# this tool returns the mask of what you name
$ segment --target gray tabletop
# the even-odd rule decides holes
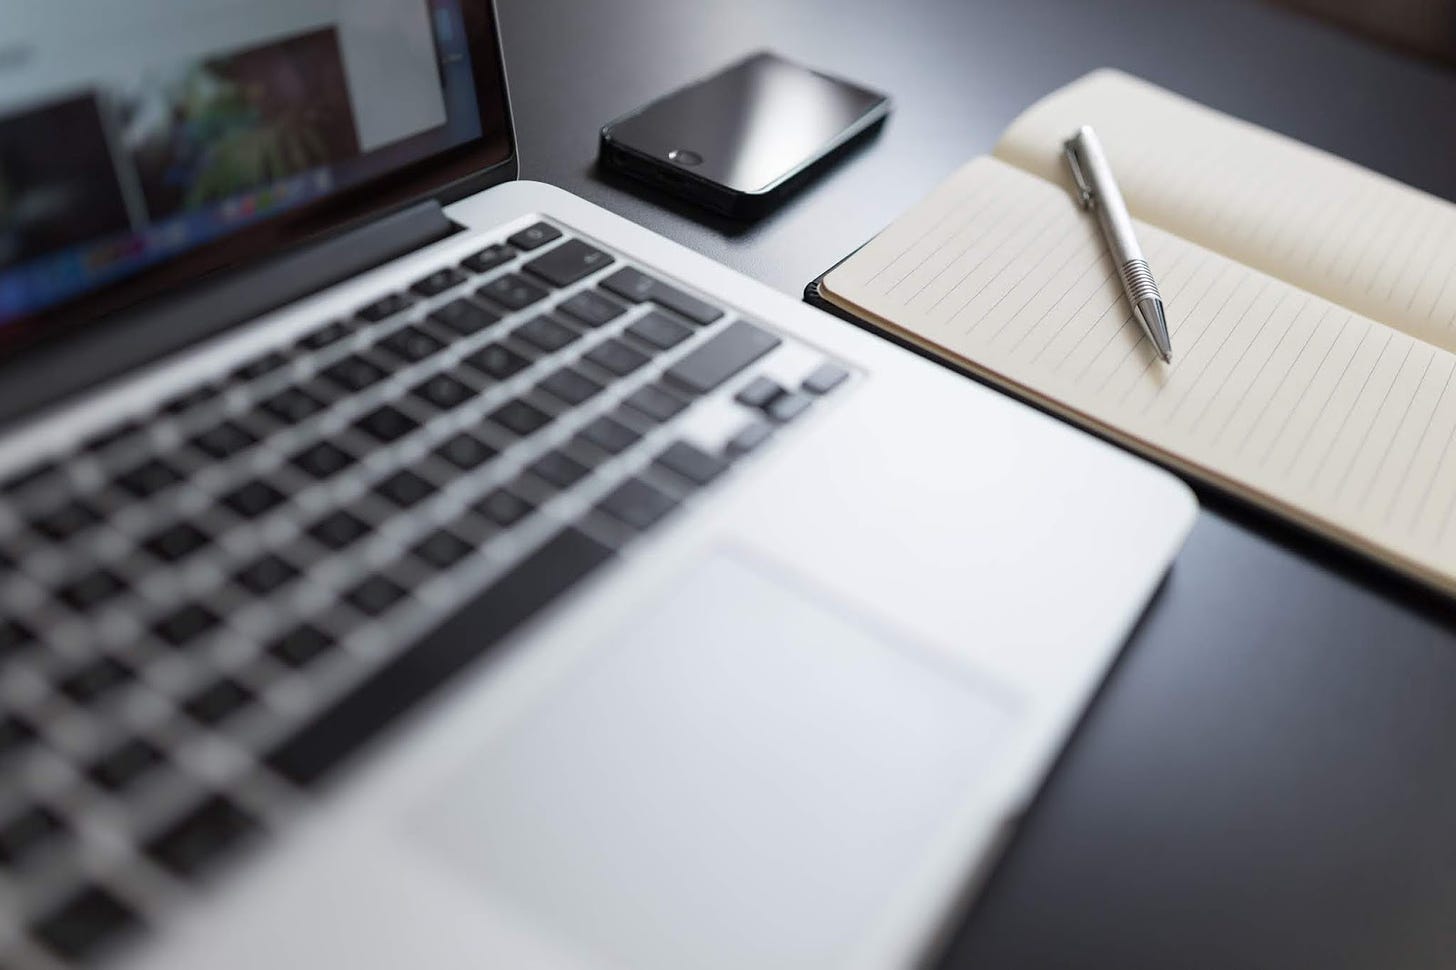
[[[1449,966],[1456,949],[1456,607],[1216,495],[1208,495],[1196,528],[1168,581],[944,958],[948,967],[1321,967]],[[1059,0],[722,0],[499,0],[525,177],[560,185],[797,297],[807,282],[895,217],[962,162],[991,148],[1003,127],[1032,100],[1094,67],[1112,65],[1456,200],[1456,73],[1395,55],[1313,21],[1253,3]],[[897,108],[883,134],[779,212],[747,229],[698,215],[657,194],[639,192],[594,171],[597,128],[606,120],[750,50],[767,47],[890,92]]]

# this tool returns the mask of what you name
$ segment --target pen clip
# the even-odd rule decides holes
[[[1081,166],[1075,138],[1065,141],[1063,146],[1065,156],[1069,164],[1078,193],[1080,203],[1082,208],[1091,209],[1094,199],[1094,194]]]

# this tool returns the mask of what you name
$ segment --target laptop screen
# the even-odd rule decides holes
[[[17,333],[101,293],[129,288],[130,301],[222,264],[237,264],[397,198],[408,174],[416,192],[428,189],[426,174],[448,159],[452,176],[489,167],[511,157],[510,131],[490,3],[479,0],[146,0],[80,4],[50,0],[0,0],[0,232],[0,346]]]

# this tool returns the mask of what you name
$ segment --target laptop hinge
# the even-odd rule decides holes
[[[184,294],[119,313],[50,346],[37,347],[0,368],[0,424],[5,424],[212,336],[452,235],[462,229],[446,217],[438,201],[430,200],[290,252],[260,266],[219,275]]]

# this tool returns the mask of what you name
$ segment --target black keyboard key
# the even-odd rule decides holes
[[[729,467],[727,462],[716,456],[707,453],[689,443],[680,441],[673,444],[657,457],[656,462],[658,466],[665,468],[698,486],[706,486],[719,477]]]
[[[379,341],[379,346],[385,349],[407,363],[413,363],[426,359],[445,347],[440,340],[418,327],[411,325],[400,329]]]
[[[472,470],[495,456],[498,451],[473,436],[463,432],[450,439],[437,449],[435,455],[464,471]]]
[[[66,541],[88,529],[100,521],[100,516],[91,506],[78,500],[71,500],[33,520],[31,524],[36,531],[57,542]]]
[[[774,399],[784,393],[784,389],[775,382],[765,377],[757,377],[735,395],[735,400],[748,407],[758,409],[766,408]]]
[[[418,428],[418,422],[391,405],[383,405],[354,424],[357,429],[382,443],[391,443],[403,437]]]
[[[429,317],[432,321],[461,336],[470,336],[501,320],[499,315],[470,300],[460,298],[434,311]]]
[[[392,293],[362,308],[358,313],[359,317],[371,323],[376,323],[402,312],[412,305],[411,299],[403,293]]]
[[[470,256],[462,262],[465,267],[475,273],[484,273],[514,260],[517,255],[514,251],[503,245],[493,245]]]
[[[700,325],[709,323],[723,316],[723,311],[700,299],[684,292],[634,268],[626,267],[612,274],[602,281],[601,286],[611,292],[635,303],[650,302],[674,312]]]
[[[625,307],[597,290],[589,289],[575,295],[561,303],[558,308],[580,322],[592,327],[599,327],[625,313]]]
[[[255,595],[265,596],[276,591],[299,577],[300,573],[296,567],[278,554],[269,553],[263,555],[238,571],[233,578],[236,583]]]
[[[209,609],[197,604],[189,604],[175,610],[155,623],[153,629],[157,636],[174,647],[186,647],[218,626],[220,622],[219,617]]]
[[[657,311],[652,311],[628,327],[627,332],[638,339],[659,350],[671,349],[690,337],[693,332],[691,328]]]
[[[333,550],[340,550],[351,545],[359,540],[370,531],[366,524],[348,512],[338,511],[327,515],[308,529],[308,533],[321,544]]]
[[[527,263],[523,269],[557,287],[568,286],[614,263],[614,257],[578,239],[571,239],[554,248],[549,252]]]
[[[207,384],[175,396],[163,403],[161,410],[168,415],[177,416],[185,414],[216,398],[221,393],[221,389],[218,385]]]
[[[361,391],[385,379],[388,375],[386,371],[371,360],[356,354],[345,358],[322,371],[322,377],[347,392],[354,393]]]
[[[324,778],[391,724],[442,685],[612,557],[611,549],[570,527],[553,538],[413,648],[377,671],[335,707],[325,712],[274,751],[265,760],[277,773],[298,785],[311,786]]]
[[[325,405],[315,397],[298,388],[289,388],[261,403],[261,409],[282,424],[289,425],[296,424],[323,410]]]
[[[645,385],[624,399],[624,404],[655,422],[661,423],[670,420],[683,412],[688,406],[686,402],[656,385]]]
[[[199,723],[210,726],[217,726],[235,716],[253,703],[254,695],[249,689],[234,680],[224,677],[191,696],[180,706],[184,712]]]
[[[342,321],[335,321],[306,335],[297,341],[297,346],[306,350],[318,350],[331,345],[347,337],[354,328]]]
[[[305,624],[296,628],[272,643],[268,648],[268,653],[280,662],[293,669],[302,669],[308,666],[335,647],[337,643],[331,637],[313,626]]]
[[[588,400],[603,390],[601,385],[572,368],[565,367],[544,379],[537,387],[570,405],[578,405]]]
[[[498,488],[473,505],[474,509],[487,519],[503,528],[507,528],[521,521],[534,511],[534,506],[528,501],[506,488]]]
[[[560,489],[567,489],[578,483],[590,473],[590,469],[564,453],[557,450],[553,450],[548,452],[530,466],[529,471],[539,478]]]
[[[514,274],[506,274],[491,281],[475,292],[512,311],[521,310],[543,299],[548,295],[545,289]]]
[[[0,660],[36,643],[36,637],[33,630],[19,620],[12,618],[0,619]]]
[[[182,476],[176,469],[162,460],[153,458],[145,461],[117,477],[116,484],[138,499],[146,499],[162,491],[181,480]]]
[[[690,353],[666,372],[667,380],[695,394],[708,393],[780,345],[781,339],[750,323],[740,320],[733,323],[706,343]]]
[[[376,486],[376,492],[393,504],[401,508],[409,508],[418,504],[437,491],[432,484],[415,473],[405,470],[394,474]]]
[[[413,292],[423,297],[432,297],[464,282],[466,278],[463,274],[452,268],[443,268],[415,282],[410,288]]]
[[[826,362],[820,366],[805,379],[802,386],[807,391],[812,394],[821,396],[829,393],[835,389],[849,377],[849,370],[833,362]]]
[[[530,366],[530,362],[524,357],[502,344],[490,344],[465,359],[465,363],[488,377],[498,381],[507,379]]]
[[[57,475],[59,466],[54,462],[46,462],[27,467],[6,479],[0,486],[0,492],[10,495],[17,495],[34,487],[44,482],[55,485],[54,477]]]
[[[536,407],[522,400],[512,400],[489,415],[489,420],[521,437],[526,437],[550,423],[551,417]]]
[[[584,355],[584,359],[619,377],[627,376],[648,363],[649,358],[640,352],[617,339],[612,338],[603,342]]]
[[[261,828],[258,822],[244,810],[219,795],[209,799],[150,840],[145,847],[145,852],[163,867],[177,875],[188,878],[202,875],[232,851],[260,834]]]
[[[255,480],[237,488],[222,497],[220,502],[242,518],[258,518],[275,508],[286,500],[286,496],[275,487],[266,482]]]
[[[417,398],[442,411],[448,411],[465,403],[475,396],[475,392],[473,388],[454,378],[444,374],[437,374],[414,388],[411,393]]]
[[[0,716],[0,758],[8,758],[26,749],[36,738],[35,728],[28,722],[14,715]]]
[[[78,892],[34,923],[30,928],[31,935],[45,948],[63,960],[77,963],[90,961],[104,955],[124,939],[143,927],[141,919],[135,912],[102,888],[88,887]]]
[[[233,379],[240,382],[250,382],[282,368],[288,361],[287,355],[280,351],[273,351],[256,358],[236,369],[232,374]]]
[[[507,241],[513,246],[523,251],[530,251],[561,237],[562,233],[554,227],[544,222],[539,222],[534,225],[518,232],[509,237]]]
[[[59,816],[44,806],[32,805],[0,823],[0,864],[11,866],[23,864],[46,846],[54,842],[65,830],[65,826]]]
[[[59,679],[56,685],[61,692],[83,706],[92,703],[134,680],[134,672],[129,668],[111,657],[103,657],[88,663]]]
[[[83,613],[119,596],[127,589],[126,584],[112,572],[103,568],[96,568],[61,587],[56,593],[56,597],[75,610]],[[4,635],[0,632],[0,656],[4,653]]]
[[[515,330],[512,336],[550,354],[565,347],[580,338],[580,333],[549,316],[542,315],[532,319]]]
[[[209,543],[209,536],[196,526],[190,523],[183,522],[164,529],[154,534],[142,543],[144,548],[158,558],[167,562],[176,562],[188,557]]]
[[[414,546],[411,551],[416,558],[439,570],[448,569],[469,555],[473,550],[469,544],[446,530],[438,530]]]
[[[103,452],[138,434],[142,429],[140,422],[128,420],[111,427],[104,431],[87,438],[82,445],[82,449],[93,452]]]
[[[352,465],[356,459],[354,455],[333,444],[326,442],[320,442],[294,455],[290,460],[293,465],[319,481],[329,478]]]
[[[227,459],[245,450],[257,441],[256,436],[231,421],[225,421],[192,439],[191,443],[193,447],[218,460]]]
[[[380,576],[373,576],[361,583],[345,595],[345,599],[361,612],[370,616],[382,615],[406,597],[407,593],[402,587],[390,580]]]
[[[798,392],[789,392],[773,400],[767,409],[768,416],[778,423],[787,423],[797,418],[814,402],[808,395]]]
[[[581,431],[579,438],[607,453],[615,455],[625,451],[641,439],[641,435],[633,429],[607,416],[602,416],[594,420]]]
[[[725,447],[725,452],[729,457],[736,458],[750,453],[758,449],[772,434],[772,426],[763,421],[755,421],[741,430],[731,438]]]
[[[676,507],[676,501],[656,488],[637,478],[629,478],[600,503],[599,510],[643,532],[659,521]]]
[[[165,757],[159,749],[147,741],[137,738],[133,738],[116,746],[89,766],[86,773],[97,785],[114,792],[122,792],[132,787],[146,775],[159,768],[165,763]]]

